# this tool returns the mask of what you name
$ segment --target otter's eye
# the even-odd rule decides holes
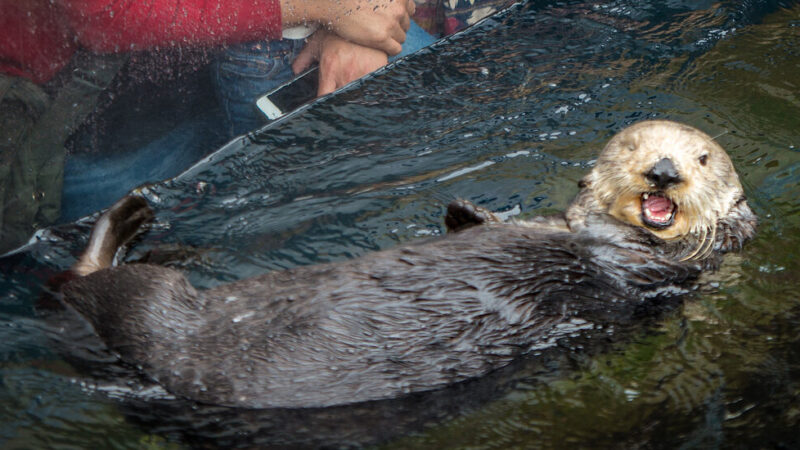
[[[636,146],[632,144],[629,144],[627,147],[629,151],[634,152],[636,150]]]
[[[705,166],[707,163],[708,155],[706,154],[704,154],[699,157],[699,161],[702,166]]]

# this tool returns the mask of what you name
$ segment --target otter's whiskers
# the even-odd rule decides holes
[[[704,228],[699,231],[702,233],[702,238],[698,239],[698,244],[694,251],[690,254],[682,258],[681,261],[688,261],[693,259],[699,253],[705,242],[707,235],[707,228]],[[697,233],[692,233],[695,234]]]
[[[711,235],[709,240],[708,237],[710,228],[706,227],[701,230],[702,235],[695,250],[690,254],[682,258],[681,261],[685,261],[700,260],[706,258],[711,253],[716,237],[716,227],[711,227]]]
[[[711,138],[712,141],[715,140],[720,137],[729,133],[729,130],[726,130],[716,135]]]
[[[715,226],[713,227],[712,228],[712,232],[711,239],[709,239],[708,244],[706,250],[702,252],[702,254],[701,258],[704,259],[710,256],[714,248],[714,245],[716,241],[717,227]]]

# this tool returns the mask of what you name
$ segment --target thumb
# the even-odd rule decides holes
[[[310,66],[316,59],[315,53],[312,49],[312,45],[306,45],[301,51],[292,63],[292,69],[294,74],[298,74]]]

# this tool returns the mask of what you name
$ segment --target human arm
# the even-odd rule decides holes
[[[415,10],[414,0],[281,0],[282,21],[285,27],[312,22],[317,23],[345,39],[360,45],[380,50],[391,56],[401,52],[406,33],[410,25],[410,19]]]
[[[386,65],[389,57],[383,51],[359,45],[346,40],[335,34],[326,30],[318,30],[309,40],[307,44],[292,64],[293,72],[300,73],[315,61],[319,61],[319,73],[318,96],[325,95],[346,84]]]

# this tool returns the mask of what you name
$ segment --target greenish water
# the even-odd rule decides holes
[[[796,2],[605,2],[528,3],[436,47],[404,61],[368,81],[226,147],[176,179],[150,186],[145,192],[157,212],[157,222],[127,256],[132,260],[153,249],[181,252],[178,264],[201,287],[282,268],[342,259],[442,232],[443,205],[458,195],[488,208],[530,215],[563,209],[576,191],[576,184],[608,137],[628,124],[646,118],[667,118],[693,124],[715,137],[731,154],[751,204],[761,218],[758,238],[707,278],[678,310],[602,343],[575,341],[469,386],[397,402],[385,402],[321,411],[232,414],[228,411],[183,404],[125,373],[78,372],[62,360],[58,347],[70,338],[81,342],[85,360],[103,360],[85,330],[64,334],[34,311],[42,284],[50,275],[69,266],[85,242],[92,219],[44,231],[39,242],[22,253],[0,260],[0,436],[5,448],[121,448],[250,445],[379,445],[386,448],[664,448],[797,448],[800,444],[800,298],[798,294],[800,223],[800,5]]]

